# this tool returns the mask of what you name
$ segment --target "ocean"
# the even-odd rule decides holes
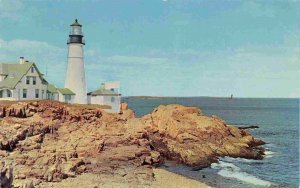
[[[183,165],[166,164],[165,168],[176,173],[195,179],[215,187],[299,187],[299,99],[283,99],[251,98],[236,98],[232,99],[224,98],[197,97],[183,98],[141,98],[129,97],[122,100],[128,103],[130,108],[134,110],[137,116],[139,117],[152,112],[154,108],[162,104],[181,104],[187,106],[194,106],[199,107],[207,116],[217,115],[226,121],[228,125],[241,126],[257,125],[260,128],[247,130],[255,137],[268,143],[263,147],[267,150],[264,160],[251,160],[236,158],[225,157],[220,159],[219,163],[212,164],[211,167],[198,171],[192,171],[190,168]]]

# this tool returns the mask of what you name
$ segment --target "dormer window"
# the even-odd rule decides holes
[[[31,69],[31,73],[34,73],[34,67],[32,65]]]

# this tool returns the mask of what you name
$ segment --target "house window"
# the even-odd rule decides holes
[[[0,98],[3,98],[3,90],[1,90],[0,93]]]
[[[26,78],[26,84],[29,85],[30,83],[30,77],[28,75]]]
[[[44,96],[44,90],[42,90],[42,95],[41,97],[43,100]]]
[[[114,103],[115,101],[115,97],[111,97],[111,103]]]
[[[23,98],[27,98],[27,89],[23,89]]]
[[[31,73],[34,73],[34,67],[31,67]]]
[[[71,101],[71,95],[64,95],[65,99],[65,102],[67,102]]]
[[[33,85],[36,85],[36,77],[32,77],[33,79]]]
[[[9,90],[7,90],[7,97],[11,97],[12,95],[11,91]]]
[[[35,98],[39,98],[39,89],[35,89]]]

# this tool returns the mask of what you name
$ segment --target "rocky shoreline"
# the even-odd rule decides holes
[[[192,167],[196,170],[207,167],[221,157],[226,156],[260,160],[263,159],[264,150],[261,146],[264,142],[256,139],[245,130],[229,126],[221,119],[216,116],[207,117],[197,108],[178,105],[162,105],[156,108],[152,113],[137,119],[133,111],[128,108],[127,104],[122,104],[122,114],[109,114],[98,108],[79,107],[54,101],[39,101],[33,102],[0,103],[0,157],[1,161],[0,168],[1,187],[47,187],[55,185],[59,187],[67,186],[66,181],[71,178],[73,182],[88,174],[98,177],[83,184],[87,187],[103,187],[103,182],[107,185],[122,184],[131,187],[156,187],[159,177],[154,173],[154,169],[164,163],[164,159],[172,160]]]

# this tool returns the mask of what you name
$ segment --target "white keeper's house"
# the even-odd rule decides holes
[[[44,77],[44,75],[40,72],[35,63],[27,61],[25,61],[24,57],[20,57],[19,63],[0,63],[0,100],[36,100],[49,99],[58,100],[64,102],[72,103],[72,96],[75,94],[67,88],[55,88],[55,92],[52,96],[53,85],[48,84]],[[57,92],[57,95],[54,94]]]
[[[39,70],[35,63],[27,61],[21,56],[18,63],[0,63],[0,100],[44,100],[42,99],[56,100],[67,103],[88,104],[95,104],[112,106],[105,111],[112,113],[119,113],[120,111],[121,96],[120,91],[120,82],[105,82],[98,90],[87,93],[87,86],[85,77],[84,58],[83,48],[85,44],[83,37],[82,26],[76,18],[75,22],[70,25],[71,29],[68,40],[68,60],[65,84],[65,88],[59,88],[47,82],[43,74]]]
[[[37,66],[33,63],[25,61],[21,56],[19,64],[1,63],[0,66],[0,100],[22,100],[43,99],[47,99],[47,88],[48,82],[44,78],[42,73],[38,70]]]

